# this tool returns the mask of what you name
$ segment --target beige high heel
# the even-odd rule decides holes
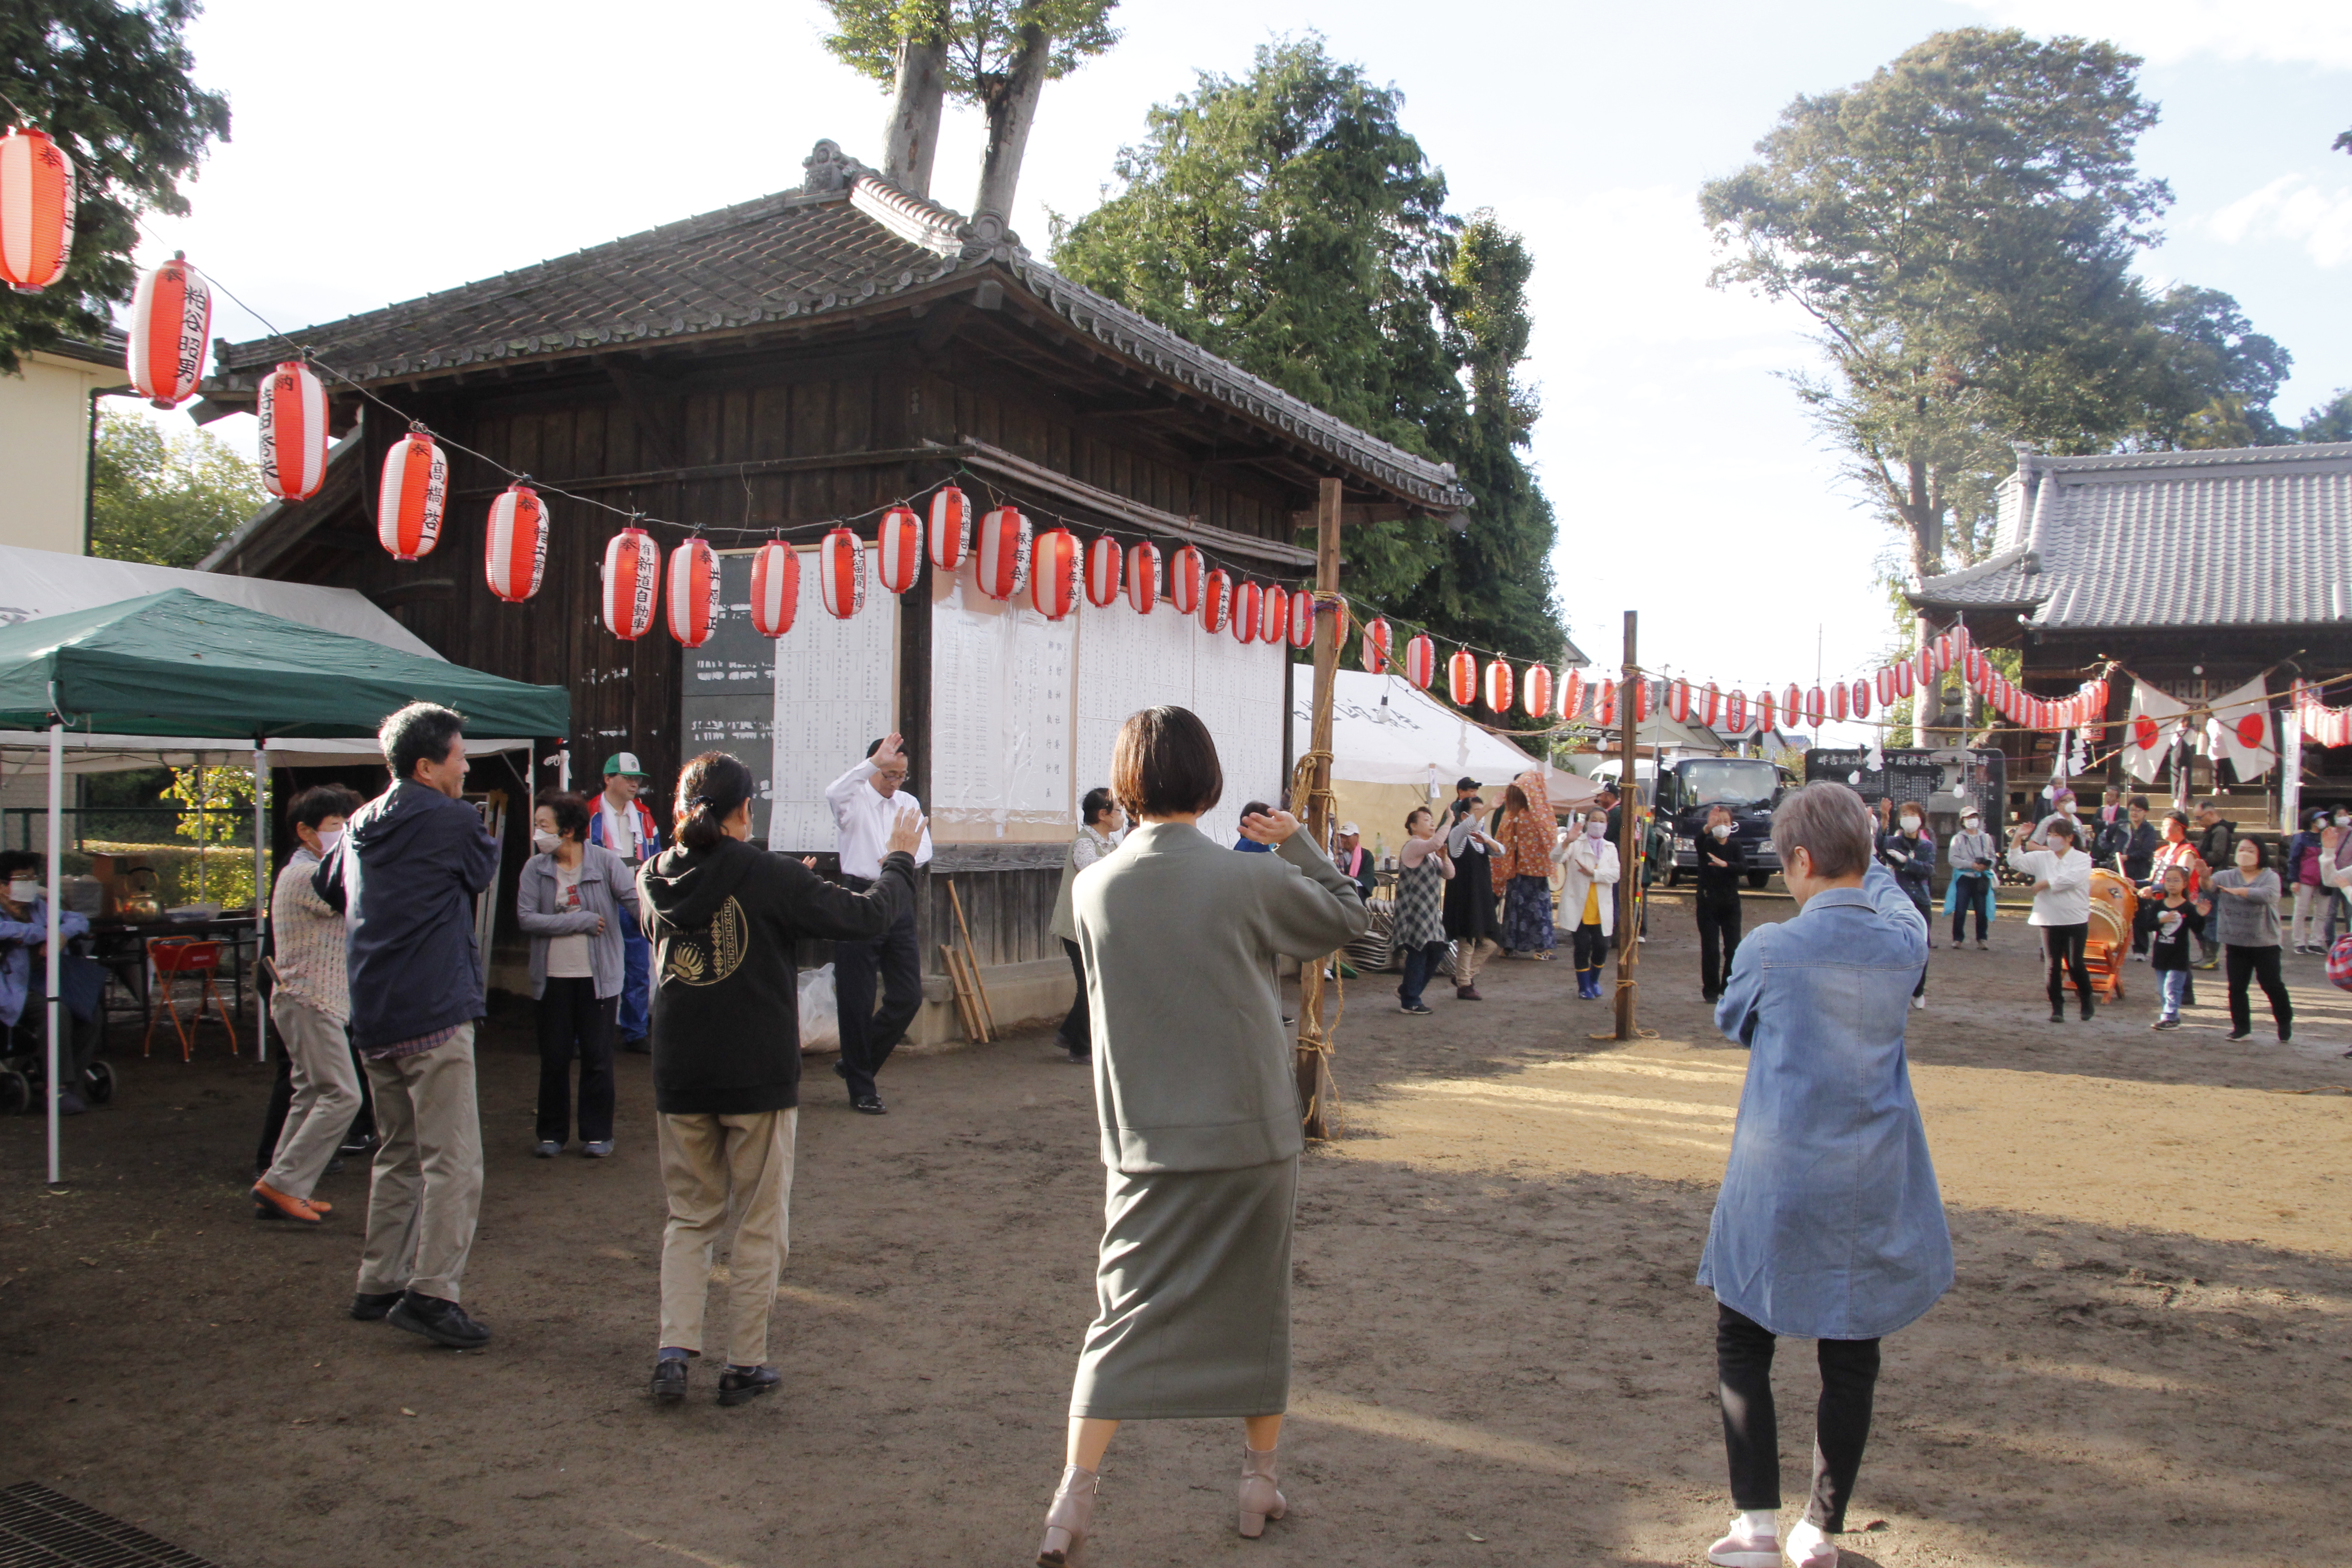
[[[1035,1560],[1040,1568],[1066,1568],[1071,1555],[1090,1532],[1091,1518],[1099,1482],[1099,1473],[1070,1463],[1065,1469],[1048,1511],[1045,1534]]]
[[[1244,1464],[1239,1491],[1239,1534],[1244,1538],[1256,1539],[1262,1535],[1267,1520],[1281,1520],[1286,1511],[1286,1501],[1276,1485],[1276,1450],[1258,1451],[1244,1445]]]

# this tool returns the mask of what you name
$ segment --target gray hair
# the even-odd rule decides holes
[[[1806,849],[1815,877],[1832,879],[1859,874],[1870,865],[1874,846],[1874,816],[1862,797],[1846,784],[1820,779],[1787,794],[1773,813],[1771,839],[1784,869],[1793,866],[1795,849]]]

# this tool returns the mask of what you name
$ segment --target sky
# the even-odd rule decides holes
[[[2141,90],[2163,109],[2139,158],[2177,196],[2147,275],[2226,290],[2295,358],[2276,411],[2291,422],[2352,381],[2352,159],[2328,146],[2352,121],[2352,7],[2338,0],[1784,0],[1771,6],[1696,0],[1675,8],[1471,0],[1434,26],[1426,6],[1392,0],[1125,0],[1120,46],[1046,89],[1023,173],[1013,227],[1042,256],[1052,213],[1076,217],[1100,201],[1118,148],[1140,139],[1148,107],[1194,87],[1199,73],[1244,74],[1256,46],[1308,30],[1406,96],[1402,121],[1448,181],[1457,212],[1490,206],[1533,250],[1531,381],[1544,402],[1531,455],[1561,525],[1555,566],[1571,635],[1598,665],[1618,661],[1623,611],[1639,611],[1643,665],[1751,689],[1872,669],[1891,632],[1874,563],[1890,541],[1802,417],[1783,375],[1815,363],[1795,312],[1706,286],[1712,254],[1695,204],[1701,183],[1738,168],[1793,96],[1849,85],[1936,30],[1971,25],[2105,37],[2146,57]],[[146,263],[177,248],[278,327],[289,330],[477,279],[798,183],[809,146],[824,136],[877,163],[887,95],[827,56],[816,0],[690,0],[667,8],[575,0],[560,13],[520,0],[411,0],[395,12],[304,0],[216,0],[190,32],[199,81],[230,96],[236,129],[189,189],[190,216],[152,218]],[[934,174],[934,198],[968,208],[983,135],[976,114],[953,110]],[[259,323],[221,299],[215,335],[259,336]],[[254,422],[242,415],[210,427],[250,453]]]

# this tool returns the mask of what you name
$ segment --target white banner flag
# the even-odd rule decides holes
[[[2145,682],[2135,679],[2129,718],[2122,752],[2127,770],[2144,784],[2156,780],[2176,739],[2187,706]]]
[[[2236,782],[2245,782],[2267,773],[2278,761],[2275,728],[2263,679],[2259,677],[2212,703],[2212,714],[2206,725],[2209,753],[2216,763],[2226,760],[2232,764]]]

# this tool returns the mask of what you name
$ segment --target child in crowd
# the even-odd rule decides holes
[[[2163,896],[2154,910],[2150,963],[2161,987],[2162,1012],[2151,1028],[2167,1031],[2179,1027],[2179,1015],[2190,976],[2190,941],[2202,933],[2212,907],[2209,902],[2190,900],[2190,875],[2183,866],[2168,866],[2162,874]]]

